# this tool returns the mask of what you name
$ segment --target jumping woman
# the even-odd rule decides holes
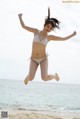
[[[47,45],[49,41],[53,40],[54,41],[64,41],[69,39],[76,35],[76,31],[75,31],[71,34],[65,37],[61,37],[52,35],[49,35],[47,34],[56,28],[59,28],[59,24],[60,22],[55,18],[50,18],[50,10],[48,7],[48,16],[45,20],[45,22],[42,30],[41,30],[34,28],[33,28],[26,26],[24,22],[23,21],[21,12],[20,14],[18,14],[21,26],[26,30],[33,33],[34,35],[32,47],[32,51],[30,63],[29,72],[24,81],[25,85],[27,85],[28,81],[32,81],[34,79],[36,71],[39,65],[40,65],[41,71],[41,76],[42,80],[47,81],[49,81],[55,79],[57,82],[60,79],[57,73],[56,73],[53,75],[49,75],[48,72],[48,58],[45,50]]]

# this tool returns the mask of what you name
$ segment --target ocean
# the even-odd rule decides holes
[[[64,84],[49,82],[39,82],[33,81],[28,84],[29,85],[24,85],[23,81],[21,80],[4,80],[0,79],[0,110],[8,109],[19,110],[39,111],[46,111],[51,112],[49,111],[60,112],[69,112],[80,113],[80,84]]]

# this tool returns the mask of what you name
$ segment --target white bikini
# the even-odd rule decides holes
[[[39,43],[43,45],[47,45],[48,41],[47,37],[45,38],[40,41],[39,36],[40,31],[38,34],[34,36],[33,42],[35,42]]]
[[[40,39],[40,35],[39,37],[40,33],[40,30],[39,33],[36,35],[34,35],[33,42],[39,43],[46,46],[48,42],[48,41],[47,37],[41,40]],[[32,60],[37,62],[39,64],[45,59],[47,58],[45,57],[40,59],[31,58]]]

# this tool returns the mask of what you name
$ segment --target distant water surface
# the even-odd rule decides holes
[[[22,110],[45,111],[50,111],[72,112],[80,112],[80,85],[76,84],[63,84],[55,83],[57,84],[50,82],[51,83],[45,82],[30,82],[26,87],[23,82],[24,81],[16,80],[4,80],[0,79],[0,109],[17,109]]]

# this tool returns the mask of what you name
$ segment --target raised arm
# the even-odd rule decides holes
[[[67,40],[71,38],[76,35],[76,31],[73,32],[73,33],[65,37],[61,37],[50,35],[48,36],[48,40],[49,40],[62,41]]]
[[[32,28],[25,25],[22,18],[22,14],[18,14],[20,22],[20,23],[22,27],[23,28],[28,31],[31,32],[33,32],[35,34],[39,31],[35,28]]]

